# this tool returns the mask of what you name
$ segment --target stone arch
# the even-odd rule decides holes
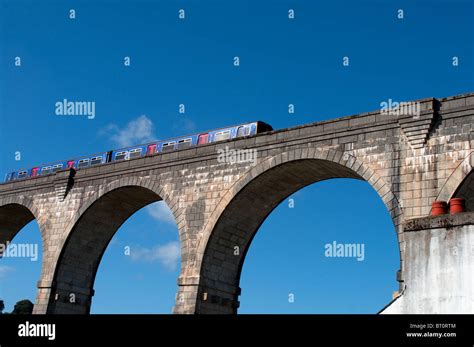
[[[446,181],[436,199],[437,200],[450,201],[448,200],[454,197],[464,197],[467,201],[467,211],[474,211],[474,197],[468,196],[468,192],[472,192],[474,189],[474,177],[472,173],[474,165],[474,151],[471,151],[461,163],[459,164]]]
[[[176,217],[176,208],[172,208],[170,195],[156,183],[134,177],[129,177],[114,181],[88,198],[80,207],[74,219],[68,223],[66,234],[60,246],[61,251],[57,258],[51,280],[52,288],[46,313],[69,313],[86,314],[90,312],[91,300],[94,293],[93,287],[97,271],[102,257],[112,237],[126,220],[141,208],[154,202],[164,200],[172,210],[174,216]],[[76,302],[71,303],[72,296]]]
[[[67,224],[66,233],[69,234],[73,227],[81,217],[85,211],[91,207],[99,198],[118,188],[129,186],[145,188],[156,193],[159,198],[158,202],[162,200],[168,205],[177,221],[181,213],[178,209],[178,205],[169,192],[157,183],[155,183],[148,179],[144,179],[137,176],[135,177],[124,177],[113,181],[107,184],[104,189],[101,189],[88,198],[85,202],[83,202],[72,220]],[[63,245],[65,241],[64,239],[61,249]]]
[[[43,231],[45,221],[40,218],[40,214],[37,208],[29,198],[22,196],[16,196],[14,197],[10,197],[0,203],[0,244],[5,244],[12,241],[22,228],[24,227],[33,220],[36,220],[38,224],[43,242],[44,244],[44,235]]]
[[[44,253],[48,248],[46,237],[50,222],[47,214],[42,214],[37,206],[32,199],[21,195],[19,196],[9,197],[2,201],[0,201],[0,244],[6,245],[8,242],[12,242],[18,233],[28,224],[32,221],[36,220],[41,238],[41,243],[38,248],[38,249]],[[46,268],[45,260],[43,255],[42,259],[41,270],[41,274],[37,274],[40,280]],[[0,252],[0,260],[2,257],[1,250]]]
[[[398,236],[403,214],[399,203],[388,184],[369,167],[350,154],[330,149],[306,148],[288,151],[267,159],[251,169],[241,177],[221,200],[203,230],[202,237],[199,241],[195,266],[198,281],[195,308],[195,313],[236,313],[238,305],[240,275],[246,254],[253,239],[260,226],[271,212],[287,197],[302,188],[318,181],[333,178],[352,178],[367,181],[376,191],[388,209],[396,230],[399,243],[402,242]],[[260,207],[244,217],[237,212],[256,204]],[[240,252],[239,256],[233,255],[234,245],[238,245]],[[403,258],[403,247],[399,247],[401,267]],[[272,194],[265,195],[265,190],[271,191]]]

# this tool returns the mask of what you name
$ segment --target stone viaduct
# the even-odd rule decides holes
[[[239,306],[240,274],[246,253],[259,227],[276,206],[297,190],[319,181],[334,178],[350,178],[367,181],[382,199],[392,219],[400,250],[400,268],[397,279],[400,283],[400,298],[411,293],[413,300],[424,300],[426,291],[419,270],[418,241],[413,242],[414,229],[412,220],[429,216],[432,202],[457,197],[467,198],[467,211],[474,211],[474,177],[471,172],[474,165],[474,93],[437,99],[429,98],[418,100],[421,112],[418,116],[390,114],[377,111],[268,132],[249,137],[212,144],[74,171],[63,170],[51,175],[0,185],[0,243],[11,241],[26,224],[36,218],[42,236],[43,260],[34,313],[89,313],[94,292],[94,280],[102,255],[115,232],[133,213],[152,202],[164,200],[172,211],[178,227],[181,246],[181,268],[174,313],[236,313]],[[474,311],[473,284],[474,244],[474,214],[466,212],[461,222],[450,221],[450,225],[467,225],[469,248],[464,258],[471,279],[460,288],[464,306],[433,306],[393,305],[386,311],[419,313],[423,309],[428,312]],[[256,149],[257,161],[232,163],[218,160],[218,150],[227,147],[231,149]],[[441,255],[426,250],[430,261]],[[436,301],[450,292],[430,298]],[[464,265],[452,271],[467,271]],[[76,297],[75,303],[70,301],[71,293]],[[405,230],[406,223],[411,223],[410,230]],[[436,227],[443,227],[443,222],[437,222]]]

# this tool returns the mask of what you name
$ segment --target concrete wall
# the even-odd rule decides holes
[[[404,292],[395,301],[382,312],[389,314],[449,314],[474,313],[474,213],[464,213],[452,216],[444,216],[430,217],[410,220],[404,226],[405,244],[406,242],[405,257]]]

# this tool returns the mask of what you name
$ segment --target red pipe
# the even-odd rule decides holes
[[[447,213],[447,202],[445,201],[435,201],[432,203],[432,207],[431,214],[433,216],[442,215]]]
[[[465,199],[463,198],[453,198],[451,199],[450,200],[449,206],[450,208],[450,214],[454,214],[461,213],[466,211],[465,204]]]

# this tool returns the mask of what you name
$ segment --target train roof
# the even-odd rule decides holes
[[[271,127],[268,123],[261,121],[253,121],[251,122],[241,123],[234,125],[223,127],[213,129],[180,136],[161,140],[155,140],[145,143],[118,148],[111,150],[114,151],[124,150],[126,149],[148,145],[152,143],[158,143],[176,140],[197,135],[205,133],[213,132],[225,129],[246,125],[254,123],[261,123]],[[8,171],[7,174],[13,172],[24,170],[28,170],[32,168],[39,167],[43,167],[60,163],[66,162],[70,160],[78,160],[108,153],[110,150],[107,151],[97,152],[87,155],[71,157],[67,159],[62,160],[58,160],[45,163],[26,168],[23,167],[13,171]]]
[[[253,121],[251,122],[242,123],[224,127],[216,128],[209,130],[188,134],[170,138],[168,138],[161,140],[154,140],[150,142],[134,145],[127,146],[115,149],[113,149],[113,151],[124,150],[129,148],[142,146],[147,145],[151,143],[157,142],[161,143],[162,142],[166,142],[180,139],[198,135],[217,131],[225,129],[237,127],[255,123],[259,123],[264,124],[270,127],[272,126],[265,122],[261,121]]]

